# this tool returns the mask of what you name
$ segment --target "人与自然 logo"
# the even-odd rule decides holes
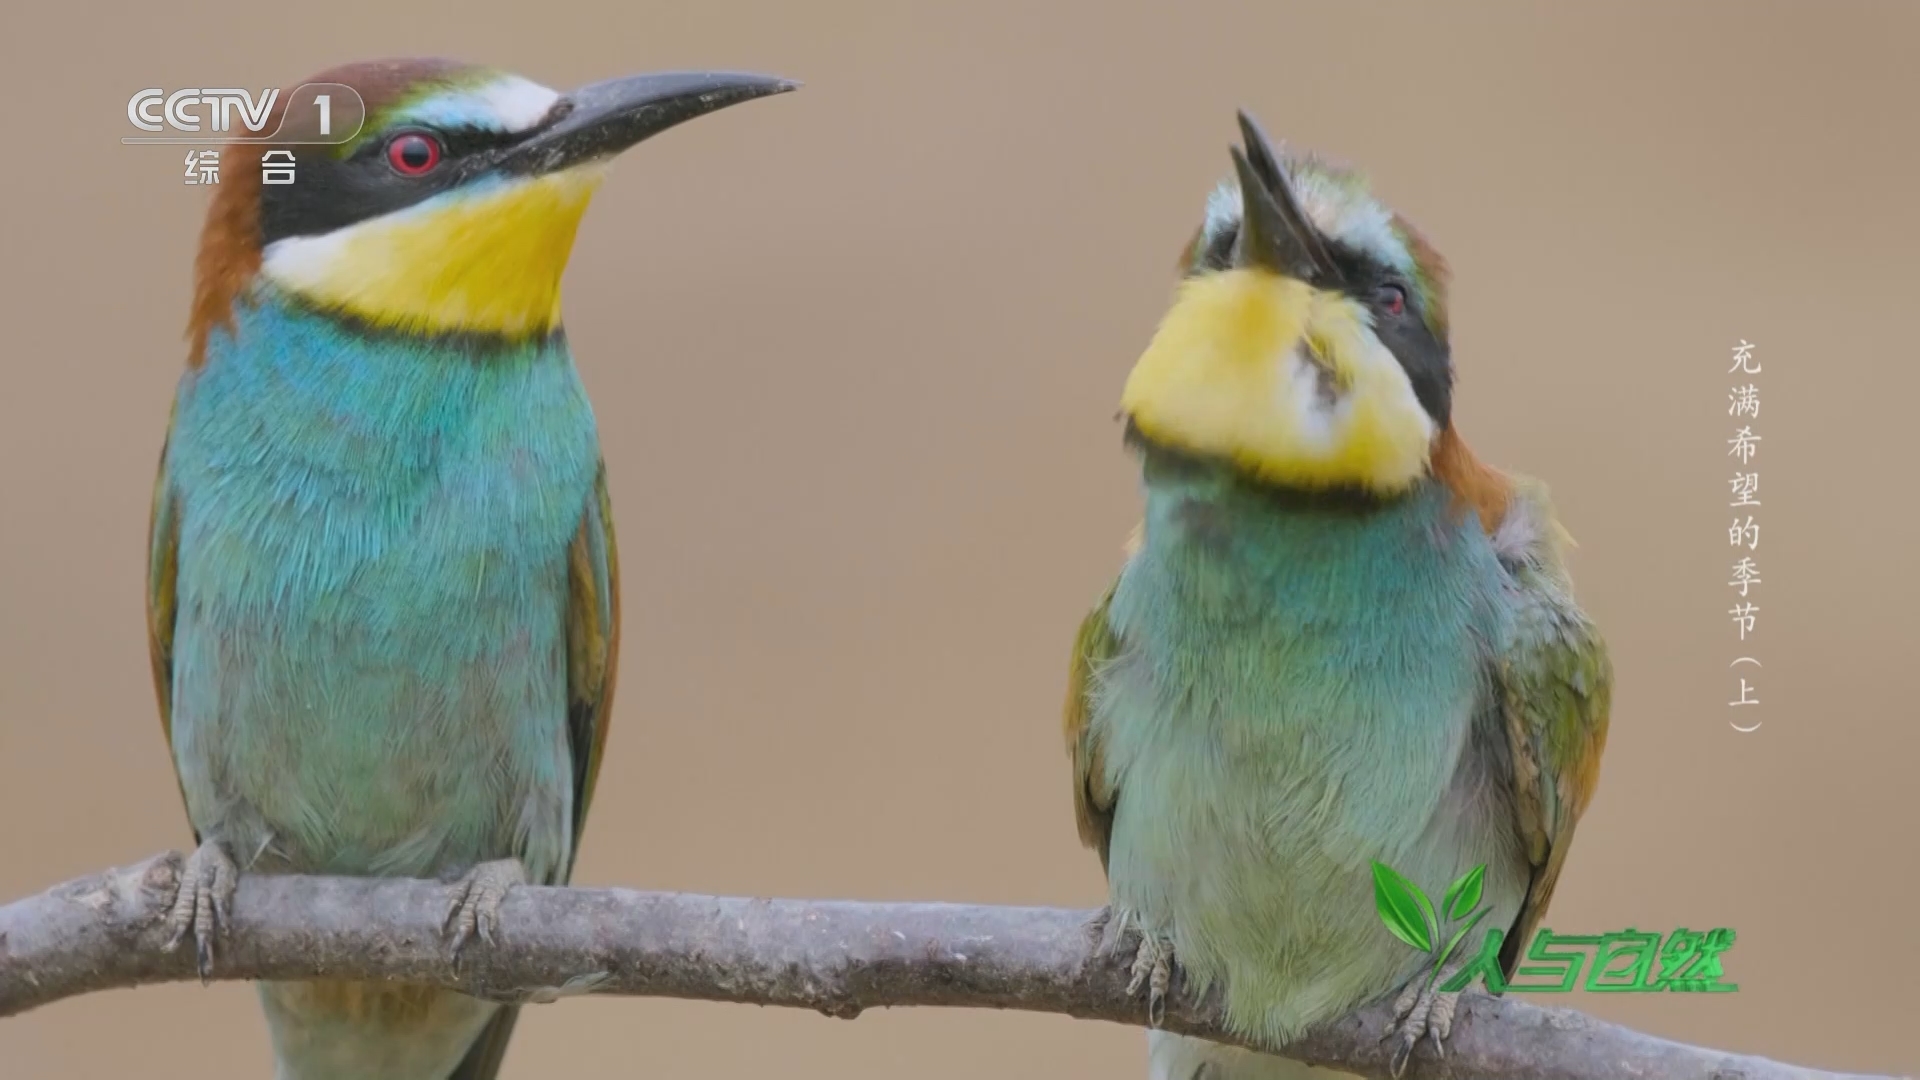
[[[1542,926],[1507,978],[1500,960],[1506,931],[1494,926],[1485,930],[1470,960],[1456,966],[1437,990],[1444,993],[1458,992],[1478,982],[1496,996],[1512,991],[1532,993],[1565,993],[1578,986],[1590,992],[1629,993],[1684,992],[1736,992],[1739,986],[1725,981],[1721,958],[1733,945],[1736,932],[1725,927],[1702,931],[1679,928],[1665,935],[1633,929],[1590,935],[1558,934]],[[1482,905],[1486,865],[1477,866],[1451,883],[1437,908],[1415,883],[1382,862],[1372,862],[1376,912],[1388,931],[1401,941],[1433,958],[1424,980],[1431,987],[1490,908]]]

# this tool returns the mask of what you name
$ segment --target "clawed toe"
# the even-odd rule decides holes
[[[1445,993],[1434,990],[1431,981],[1421,978],[1410,984],[1395,1002],[1393,1011],[1395,1018],[1383,1038],[1397,1038],[1398,1042],[1390,1060],[1391,1075],[1397,1079],[1404,1073],[1422,1037],[1426,1037],[1432,1042],[1437,1056],[1444,1057],[1445,1047],[1460,996],[1458,992]]]
[[[1138,994],[1144,985],[1148,989],[1149,1023],[1156,1028],[1164,1021],[1166,996],[1170,987],[1174,952],[1171,942],[1144,931],[1130,971],[1129,995]]]
[[[443,931],[449,934],[451,955],[457,960],[468,941],[476,935],[488,948],[496,944],[501,903],[510,889],[527,881],[524,867],[517,858],[479,864],[454,885],[443,924]]]
[[[165,917],[170,936],[163,949],[174,952],[190,933],[195,939],[197,972],[203,984],[209,980],[213,962],[215,942],[229,921],[231,901],[237,886],[238,870],[223,846],[215,841],[206,841],[187,858],[178,877],[177,889]]]

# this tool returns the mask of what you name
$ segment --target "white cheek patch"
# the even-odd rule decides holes
[[[497,132],[519,132],[532,128],[546,116],[560,97],[559,92],[519,76],[506,75],[483,84],[435,95],[406,108],[403,114],[405,119],[440,128],[468,127]]]
[[[1423,446],[1437,434],[1436,425],[1420,403],[1409,378],[1396,357],[1369,332],[1359,344],[1357,363],[1350,365],[1345,384],[1307,354],[1304,342],[1297,342],[1274,359],[1273,408],[1286,418],[1281,427],[1291,432],[1302,451],[1317,460],[1328,460],[1342,453],[1353,436],[1356,417],[1364,410],[1369,420],[1394,426],[1410,421],[1417,426]]]
[[[268,278],[282,285],[298,289],[310,286],[325,277],[326,271],[338,261],[352,231],[356,226],[317,236],[305,237],[287,237],[269,244],[263,251],[262,272]]]
[[[1276,359],[1276,408],[1289,416],[1290,426],[1311,453],[1324,456],[1335,450],[1344,423],[1351,411],[1351,399],[1332,385],[1330,374],[1306,354],[1304,344],[1297,342]]]

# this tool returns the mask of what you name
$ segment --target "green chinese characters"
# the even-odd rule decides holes
[[[1732,947],[1737,934],[1730,927],[1701,931],[1679,928],[1666,935],[1664,945],[1659,934],[1632,929],[1594,935],[1564,935],[1543,927],[1538,931],[1510,981],[1503,976],[1499,960],[1505,934],[1496,928],[1485,933],[1476,956],[1441,985],[1442,992],[1459,992],[1479,980],[1495,996],[1510,991],[1533,993],[1566,993],[1580,986],[1590,993],[1694,992],[1699,993],[1736,992],[1738,985],[1726,982],[1721,956]]]

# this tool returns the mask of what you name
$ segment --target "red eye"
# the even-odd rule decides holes
[[[430,171],[439,163],[441,156],[441,146],[433,137],[418,133],[407,133],[399,136],[389,143],[387,150],[388,160],[395,170],[406,176],[420,176]]]
[[[1406,304],[1406,292],[1401,286],[1388,284],[1380,287],[1376,293],[1375,302],[1387,315],[1396,316],[1404,312]]]

